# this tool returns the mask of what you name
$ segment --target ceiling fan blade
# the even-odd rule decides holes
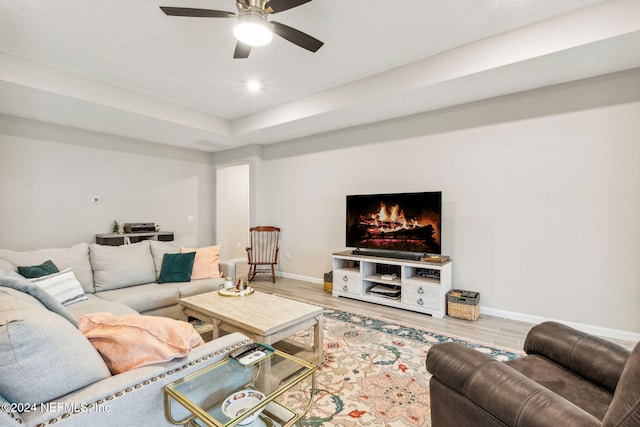
[[[269,10],[269,13],[276,13],[291,9],[311,1],[312,0],[270,0],[265,6],[265,10]]]
[[[234,58],[237,59],[243,59],[248,58],[249,55],[251,51],[251,46],[238,41],[234,52]]]
[[[159,7],[166,15],[172,16],[193,17],[220,18],[227,18],[234,17],[237,15],[232,12],[213,10],[191,8],[173,7]]]
[[[290,42],[299,46],[312,52],[316,52],[324,43],[305,33],[293,28],[275,21],[269,21],[273,26],[274,33]]]

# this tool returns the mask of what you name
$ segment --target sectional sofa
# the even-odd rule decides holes
[[[160,316],[157,323],[155,317],[145,318],[158,324],[163,318],[183,319],[178,298],[216,289],[223,279],[217,278],[175,283],[157,283],[164,255],[180,253],[180,247],[167,242],[145,241],[135,244],[117,247],[82,244],[63,249],[45,249],[27,252],[0,250],[0,406],[0,426],[46,426],[53,424],[64,426],[111,426],[126,425],[155,426],[172,425],[165,416],[163,386],[224,358],[228,352],[251,341],[245,335],[234,333],[194,347],[182,357],[138,367],[114,375],[101,355],[78,327],[81,315],[94,316],[96,312],[108,312],[117,315],[140,314]],[[57,299],[17,273],[18,267],[39,265],[49,260],[61,270],[70,269],[84,291],[83,300],[64,307]],[[235,388],[242,379],[229,378],[207,392],[225,393]],[[235,275],[234,265],[221,261],[220,268],[225,275]],[[171,412],[178,417],[189,415],[174,402]]]
[[[117,314],[127,314],[136,313],[182,319],[182,311],[178,300],[183,297],[216,290],[225,280],[221,277],[184,282],[157,284],[157,279],[160,274],[163,260],[165,254],[175,254],[180,252],[180,246],[171,242],[152,241],[148,240],[129,245],[113,246],[81,243],[70,248],[43,249],[25,252],[0,249],[0,269],[15,271],[21,266],[32,266],[51,260],[59,270],[70,268],[82,286],[87,299],[68,306],[68,310],[75,315],[100,311],[105,311]],[[235,264],[224,261],[219,261],[222,277],[227,276],[235,277]]]

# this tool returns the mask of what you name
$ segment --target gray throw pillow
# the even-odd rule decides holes
[[[156,272],[149,241],[145,241],[137,243],[119,246],[108,246],[96,244],[90,244],[90,257],[94,275],[94,286],[96,292],[118,289],[131,286],[152,283],[156,281]]]
[[[10,402],[17,403],[24,402],[37,403],[48,402],[83,387],[111,376],[110,371],[99,354],[81,332],[65,319],[43,308],[37,309],[26,307],[0,313],[0,394]]]

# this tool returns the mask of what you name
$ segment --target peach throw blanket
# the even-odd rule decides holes
[[[205,343],[190,323],[162,317],[138,315],[116,316],[110,313],[93,313],[84,315],[80,315],[79,330],[86,336],[101,355],[114,375],[137,367],[155,363],[168,361],[178,357],[185,357],[192,348]]]

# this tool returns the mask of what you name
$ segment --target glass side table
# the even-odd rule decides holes
[[[238,425],[246,427],[286,427],[294,425],[309,411],[312,401],[312,393],[315,387],[316,366],[277,350],[273,354],[249,366],[243,366],[227,357],[222,360],[191,374],[164,387],[165,413],[168,420],[174,424],[192,427],[228,427]],[[234,418],[227,417],[222,410],[225,399],[237,392],[246,389],[254,389],[264,394],[265,398]],[[309,396],[308,404],[297,408],[287,407],[278,402],[277,398],[293,387],[297,387]],[[256,420],[246,425],[243,421],[262,408],[262,411]],[[303,380],[311,378],[310,384]]]

